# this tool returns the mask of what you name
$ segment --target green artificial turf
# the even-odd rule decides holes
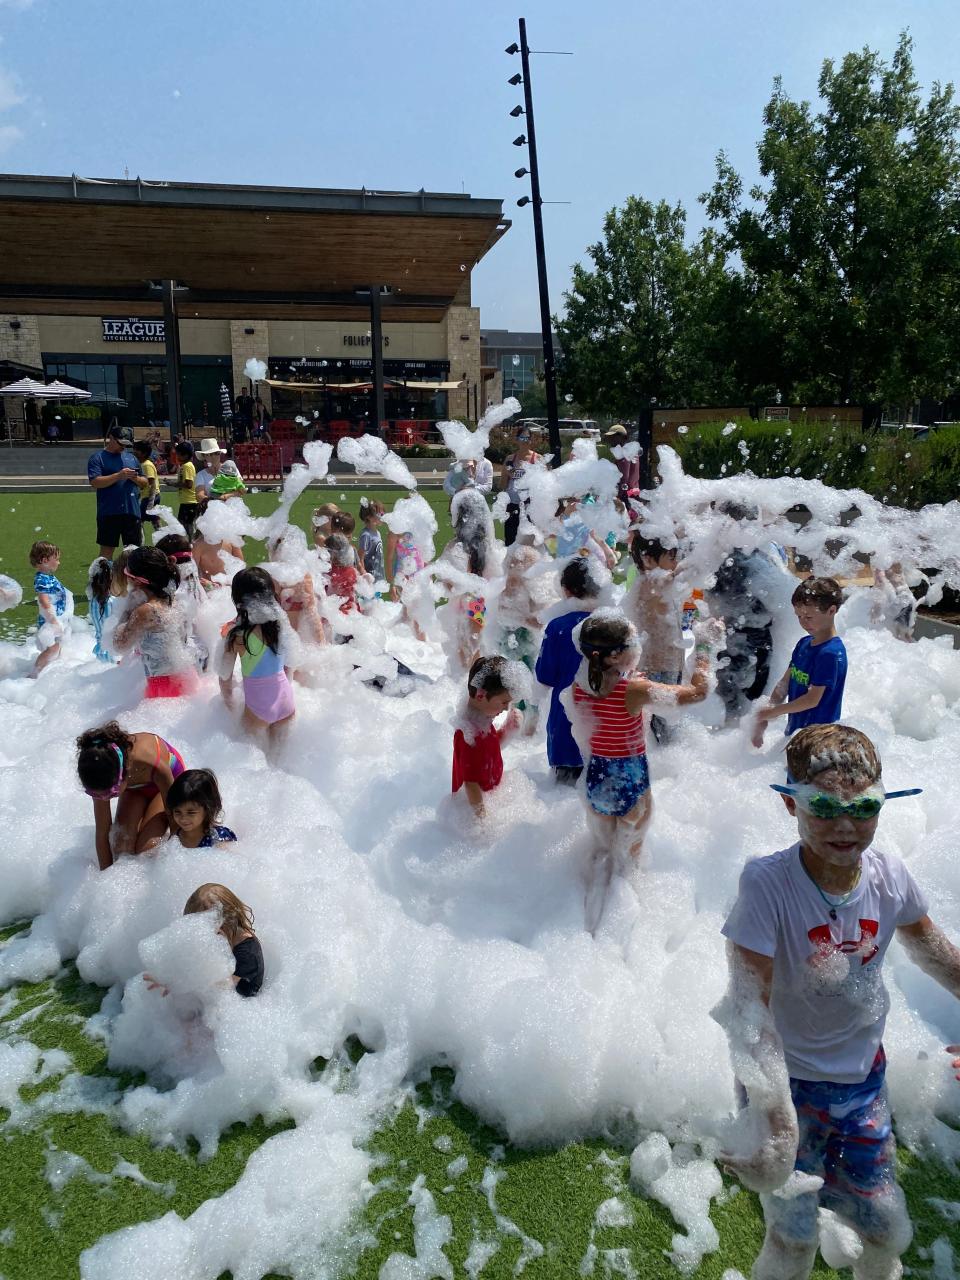
[[[445,1250],[457,1277],[466,1276],[466,1258],[477,1241],[498,1246],[480,1273],[482,1280],[505,1280],[521,1272],[529,1280],[578,1276],[591,1243],[597,1251],[594,1276],[625,1275],[676,1280],[677,1274],[666,1256],[677,1227],[664,1207],[634,1194],[628,1182],[629,1149],[610,1141],[575,1142],[558,1149],[521,1150],[483,1123],[452,1097],[453,1072],[437,1067],[373,1139],[375,1190],[354,1228],[377,1239],[360,1253],[348,1276],[374,1280],[392,1252],[415,1254],[410,1189],[421,1174],[440,1214],[449,1216],[452,1235]],[[204,1163],[170,1149],[156,1149],[142,1136],[125,1132],[100,1114],[42,1115],[15,1129],[0,1109],[0,1274],[7,1280],[77,1280],[79,1254],[106,1233],[174,1211],[185,1217],[237,1181],[252,1150],[284,1126],[235,1125],[223,1135],[217,1154]],[[82,1023],[98,1009],[103,992],[82,982],[70,964],[54,979],[15,988],[16,1003],[0,1021],[0,1038],[23,1037],[45,1050],[59,1048],[71,1055],[71,1069],[122,1090],[142,1083],[142,1077],[109,1073],[104,1043],[87,1038]],[[901,1174],[917,1233],[907,1260],[915,1276],[932,1274],[918,1251],[956,1231],[929,1202],[929,1197],[960,1201],[960,1176],[902,1151]],[[720,1251],[708,1256],[695,1274],[698,1280],[719,1280],[729,1267],[747,1274],[763,1235],[757,1198],[728,1184],[711,1214],[721,1236]],[[59,1151],[81,1156],[97,1173],[111,1175],[120,1159],[131,1162],[154,1187],[117,1175],[106,1184],[80,1174],[54,1192],[46,1177],[47,1159]],[[630,1208],[631,1226],[595,1226],[598,1205],[615,1195]],[[496,1221],[481,1182],[491,1167],[500,1175],[495,1189]],[[21,1089],[25,1101],[58,1087],[56,1077]],[[820,1279],[838,1274],[820,1264],[813,1274]],[[465,1170],[447,1166],[465,1156]]]
[[[87,609],[85,594],[89,565],[99,552],[96,542],[96,498],[92,490],[88,493],[0,493],[0,573],[16,579],[23,587],[24,601],[18,608],[0,615],[0,639],[20,636],[37,619],[33,587],[33,571],[28,562],[29,547],[37,540],[52,541],[61,548],[60,580],[74,593],[77,613],[84,614]],[[311,517],[314,507],[330,500],[356,517],[360,533],[359,505],[362,495],[380,500],[389,511],[398,498],[407,496],[397,488],[381,489],[344,488],[336,484],[307,489],[293,504],[291,522],[305,530],[312,541]],[[433,509],[440,527],[436,539],[438,552],[452,536],[448,511],[449,499],[441,489],[424,489],[423,496]],[[270,515],[278,505],[279,493],[265,490],[244,499],[255,516]],[[250,539],[245,544],[247,563],[255,564],[267,559],[263,543]],[[148,525],[144,534],[148,540],[153,536]]]

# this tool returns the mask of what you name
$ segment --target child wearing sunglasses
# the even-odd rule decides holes
[[[157,846],[167,831],[168,818],[165,806],[168,793],[175,779],[184,772],[186,766],[178,750],[156,734],[127,732],[114,720],[102,726],[82,733],[77,740],[77,770],[83,788],[93,801],[95,824],[95,845],[100,870],[107,869],[123,853],[142,853]],[[112,799],[118,799],[115,823],[111,806]]]
[[[767,1235],[751,1274],[754,1280],[807,1280],[818,1248],[818,1208],[830,1209],[859,1235],[864,1249],[852,1272],[860,1280],[894,1280],[902,1275],[900,1257],[912,1234],[903,1194],[896,1182],[896,1151],[884,1081],[883,1032],[889,1001],[880,969],[895,932],[915,963],[960,1000],[960,952],[930,919],[926,897],[902,862],[872,846],[884,801],[918,793],[917,789],[885,793],[877,748],[861,731],[837,723],[802,728],[786,747],[790,783],[774,786],[798,823],[799,841],[788,849],[747,863],[740,878],[739,896],[722,930],[729,941],[731,981],[727,996],[713,1014],[727,1032],[735,1073],[746,1104],[737,1126],[743,1148],[722,1158],[747,1187],[762,1193]],[[773,1194],[795,1170],[823,1180],[822,1186],[787,1197]]]

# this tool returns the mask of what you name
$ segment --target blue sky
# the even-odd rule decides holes
[[[456,191],[501,198],[514,226],[474,275],[474,295],[485,327],[539,328],[531,216],[514,203],[526,188],[512,176],[526,156],[510,142],[522,129],[507,113],[522,98],[505,81],[520,65],[502,51],[516,36],[516,16],[524,12],[533,48],[571,50],[575,56],[535,58],[533,77],[544,198],[572,202],[544,208],[552,306],[559,309],[571,266],[598,235],[604,212],[633,194],[684,202],[695,226],[701,215],[695,197],[711,183],[715,153],[724,147],[744,175],[753,178],[761,112],[777,72],[792,96],[813,98],[821,60],[867,44],[890,55],[900,29],[910,27],[921,84],[950,79],[960,64],[960,31],[954,0],[808,0],[802,5],[766,0],[683,0],[654,5],[641,0],[532,0],[528,3],[429,3],[425,0],[287,0],[274,4],[243,0],[0,0],[0,171],[105,177],[140,176],[153,179]]]

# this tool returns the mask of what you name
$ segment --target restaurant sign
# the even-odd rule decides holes
[[[161,319],[129,317],[125,318],[102,318],[102,339],[106,342],[138,342],[165,343],[165,321]]]

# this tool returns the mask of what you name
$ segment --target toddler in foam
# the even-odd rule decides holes
[[[762,1196],[767,1235],[750,1275],[756,1280],[807,1280],[818,1248],[818,1211],[828,1208],[859,1235],[863,1251],[853,1266],[854,1278],[892,1280],[903,1274],[900,1259],[913,1233],[902,1192],[896,1181],[896,1147],[884,1081],[886,1061],[882,1041],[889,1000],[880,968],[895,934],[915,964],[960,999],[960,952],[929,917],[926,896],[902,861],[872,845],[884,801],[917,791],[886,792],[881,781],[881,763],[874,744],[860,730],[836,723],[804,726],[787,745],[788,784],[772,784],[797,822],[799,839],[788,849],[748,861],[741,874],[738,897],[722,930],[729,941],[730,987],[713,1015],[727,1032],[747,1111],[737,1152],[723,1157],[728,1170]],[[795,1171],[824,1180],[821,1186],[788,1197],[774,1194]],[[946,1052],[960,1055],[960,1045],[950,1045]],[[951,1064],[960,1079],[960,1056]]]
[[[261,989],[264,979],[264,962],[262,948],[253,928],[254,918],[252,909],[244,903],[226,886],[216,883],[205,883],[193,892],[185,905],[183,914],[210,913],[213,925],[221,935],[225,937],[233,953],[235,965],[231,981],[238,995],[245,997],[255,996]],[[169,988],[155,979],[150,973],[144,973],[144,979],[150,990],[158,990],[164,996],[169,995]]]
[[[523,718],[516,709],[511,710],[513,695],[510,678],[510,669],[518,665],[496,656],[478,658],[470,668],[467,685],[467,699],[456,725],[453,750],[452,789],[455,794],[463,787],[476,816],[482,818],[489,797],[499,785],[503,776],[501,741],[519,728]],[[495,721],[506,711],[507,717],[502,727],[496,728]]]
[[[237,842],[236,834],[228,827],[217,822],[222,812],[222,802],[216,775],[209,769],[188,769],[175,778],[167,794],[166,804],[171,836],[177,838],[182,846],[189,849],[211,849],[223,844]]]

